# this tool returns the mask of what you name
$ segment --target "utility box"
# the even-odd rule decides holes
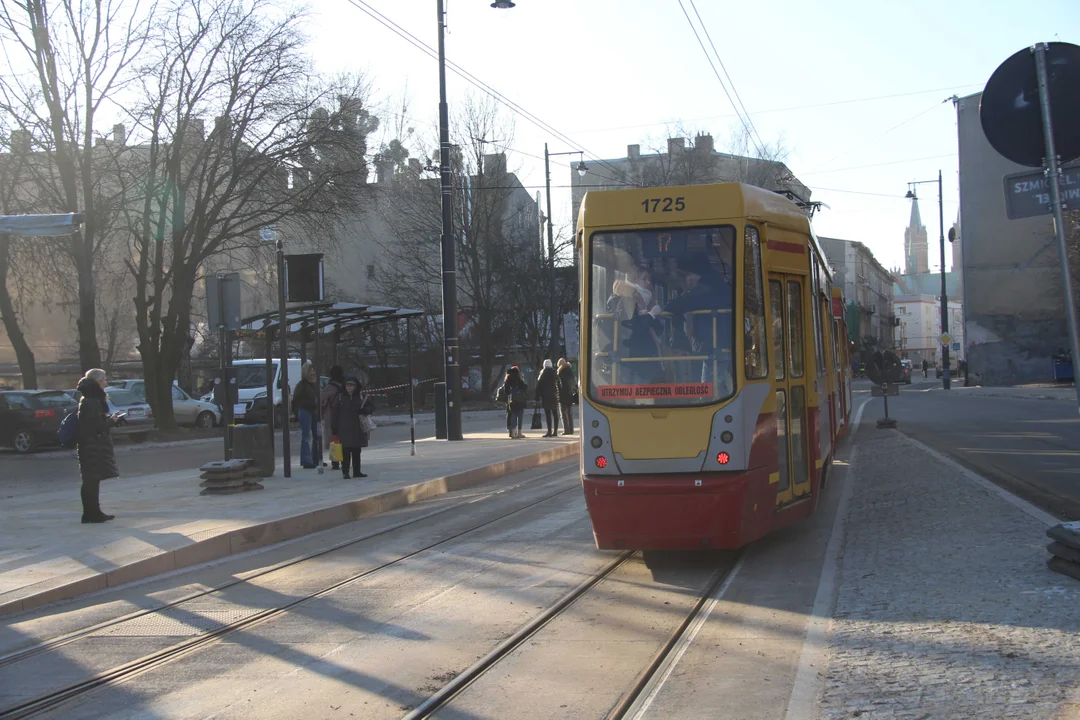
[[[448,436],[447,429],[447,390],[445,382],[438,382],[434,384],[435,418],[436,439],[446,440]]]
[[[239,425],[225,429],[232,432],[232,453],[235,458],[247,458],[251,460],[260,477],[272,477],[275,472],[275,460],[273,434],[269,424],[255,424],[251,425]]]

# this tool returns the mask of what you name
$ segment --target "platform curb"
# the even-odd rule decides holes
[[[0,604],[0,616],[10,615],[146,579],[178,570],[291,540],[413,504],[422,500],[474,486],[496,478],[573,457],[579,452],[579,440],[519,457],[402,487],[292,516],[239,528],[169,551]]]

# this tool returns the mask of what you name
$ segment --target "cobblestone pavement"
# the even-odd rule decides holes
[[[870,428],[860,431],[832,631],[820,708],[823,718],[1080,718],[1080,583],[1047,570],[1046,525],[927,453],[900,433]]]

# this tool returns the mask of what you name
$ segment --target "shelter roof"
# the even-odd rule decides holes
[[[285,325],[289,333],[303,332],[309,335],[315,333],[332,333],[424,315],[423,311],[384,306],[340,302],[336,303],[319,303],[287,307]],[[240,332],[256,333],[269,332],[275,333],[282,327],[277,310],[242,318]]]

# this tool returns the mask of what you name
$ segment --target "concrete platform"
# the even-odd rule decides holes
[[[499,433],[470,433],[462,443],[428,440],[417,441],[415,457],[410,455],[409,442],[372,447],[363,452],[363,468],[369,478],[344,480],[338,472],[294,469],[292,478],[282,478],[280,462],[275,476],[263,479],[264,491],[224,496],[201,496],[197,468],[128,477],[102,483],[101,505],[117,518],[109,523],[82,525],[78,486],[46,489],[6,499],[0,510],[0,615],[10,614],[277,543],[379,513],[429,497],[572,456],[578,452],[577,436],[512,440]]]

